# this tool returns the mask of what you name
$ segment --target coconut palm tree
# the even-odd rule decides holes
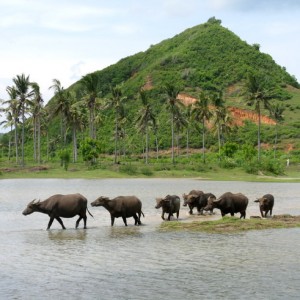
[[[77,99],[75,93],[69,91],[65,91],[65,97],[69,100],[70,104],[69,113],[66,115],[67,123],[71,128],[72,132],[73,152],[73,162],[77,162],[77,155],[78,157],[77,148],[77,130],[83,127],[84,113],[85,113],[83,103],[82,101],[76,101]]]
[[[271,115],[276,122],[275,127],[275,133],[274,150],[274,158],[276,158],[277,145],[278,139],[278,124],[282,122],[284,120],[283,113],[285,109],[283,105],[281,103],[277,103],[271,106]]]
[[[201,92],[200,95],[199,99],[194,103],[193,112],[192,111],[193,115],[195,121],[200,122],[202,126],[202,153],[203,161],[205,164],[205,122],[210,120],[209,119],[211,118],[212,114],[209,107],[209,102],[210,98],[208,93],[206,92]]]
[[[25,165],[24,158],[24,153],[25,131],[25,116],[28,105],[31,103],[30,99],[33,95],[34,93],[31,87],[29,76],[26,76],[23,74],[19,75],[17,75],[13,80],[15,87],[18,101],[19,101],[21,116],[22,120],[22,124],[21,145],[21,150],[22,154],[21,161],[21,165],[23,166]]]
[[[120,123],[121,123],[123,119],[125,114],[124,111],[124,102],[126,98],[123,94],[121,88],[122,87],[118,85],[114,87],[110,87],[110,90],[111,94],[108,100],[107,108],[111,108],[114,110],[115,114],[115,135],[114,160],[115,165],[117,162],[117,153],[118,143],[120,135]]]
[[[39,86],[36,82],[32,82],[31,85],[34,93],[31,107],[31,111],[33,120],[33,125],[34,155],[34,160],[38,162],[39,164],[41,161],[41,121],[43,105],[43,101]]]
[[[82,84],[84,92],[84,99],[87,103],[87,104],[89,111],[89,130],[90,138],[95,139],[96,137],[96,130],[95,126],[96,120],[95,111],[97,102],[97,98],[99,94],[100,86],[99,78],[97,74],[95,73],[91,73],[86,75],[81,79],[80,83]]]
[[[18,103],[16,90],[14,86],[10,87],[9,85],[6,89],[6,90],[9,96],[9,100],[5,101],[3,101],[3,104],[8,106],[2,110],[5,112],[7,116],[7,120],[11,123],[11,133],[12,131],[12,127],[14,127],[14,139],[15,149],[16,163],[19,163],[19,159],[18,142],[19,139],[18,134],[18,127],[20,111],[19,103]]]
[[[61,139],[62,147],[64,147],[66,143],[66,115],[68,114],[69,110],[69,104],[68,100],[65,96],[65,91],[61,84],[61,82],[57,79],[53,79],[53,85],[48,88],[54,90],[55,99],[54,104],[54,105],[51,109],[50,113],[52,117],[58,115],[60,115],[61,125]]]
[[[175,122],[175,117],[180,114],[180,107],[183,107],[182,103],[178,100],[178,96],[180,92],[181,89],[177,86],[174,85],[170,83],[167,83],[163,88],[164,95],[168,98],[167,99],[166,106],[168,111],[170,112],[171,122],[171,133],[172,137],[171,146],[172,155],[171,157],[173,165],[175,163],[174,152],[174,140],[175,134],[174,136]]]
[[[142,103],[142,106],[138,113],[138,118],[137,116],[136,122],[138,129],[139,132],[143,132],[145,135],[145,144],[146,142],[145,151],[145,163],[148,164],[149,144],[149,127],[151,126],[155,127],[156,125],[156,119],[151,106],[149,102],[149,97],[147,91],[143,90],[142,89],[139,93],[139,97]]]
[[[186,155],[188,158],[189,154],[189,145],[190,133],[190,129],[192,121],[192,106],[190,103],[185,109],[183,115],[185,119],[186,123]]]
[[[224,105],[223,95],[222,92],[216,92],[218,93],[213,93],[211,99],[212,104],[214,107],[213,115],[214,123],[214,127],[216,128],[217,132],[218,140],[219,156],[219,160],[221,160],[221,134],[222,124],[224,124],[226,119],[227,111]]]
[[[258,133],[257,137],[258,151],[258,161],[260,161],[261,153],[261,112],[263,108],[270,110],[270,100],[275,98],[274,90],[274,86],[269,78],[263,74],[256,74],[250,73],[246,81],[245,86],[245,90],[244,94],[248,105],[253,106],[253,104],[258,115]]]

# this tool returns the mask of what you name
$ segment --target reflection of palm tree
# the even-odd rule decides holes
[[[170,113],[171,117],[171,123],[172,143],[171,149],[172,151],[172,161],[173,165],[175,163],[174,154],[174,134],[175,120],[175,116],[179,114],[180,112],[179,107],[182,103],[177,98],[180,91],[180,88],[172,84],[168,83],[163,88],[164,93],[167,97],[167,109]]]
[[[15,85],[17,97],[19,101],[22,120],[22,129],[21,146],[22,156],[21,163],[23,167],[24,165],[24,151],[25,131],[25,115],[27,106],[30,102],[30,99],[33,95],[33,91],[29,89],[31,87],[30,83],[29,76],[26,77],[23,73],[22,75],[17,75],[14,79],[13,77],[13,81]]]
[[[138,113],[138,117],[136,121],[137,123],[138,129],[139,131],[144,133],[145,134],[146,146],[145,153],[146,151],[146,156],[145,163],[148,164],[149,141],[149,128],[151,125],[155,128],[156,124],[156,120],[150,104],[147,92],[143,90],[139,91],[139,96],[142,102],[142,106]]]
[[[256,111],[258,115],[258,161],[260,161],[261,143],[260,137],[261,129],[261,108],[270,109],[270,100],[274,98],[273,88],[271,87],[269,79],[264,76],[256,74],[250,74],[246,82],[245,87],[245,94],[248,105],[254,105]]]
[[[283,105],[278,103],[271,106],[271,115],[274,119],[276,121],[275,128],[275,133],[274,150],[274,159],[276,156],[277,145],[278,137],[278,123],[282,122],[284,120],[283,115],[283,113],[285,109]]]
[[[201,92],[200,97],[195,103],[193,109],[193,114],[195,121],[201,122],[202,126],[202,139],[203,159],[204,164],[205,162],[205,121],[208,121],[212,115],[210,111],[209,104],[209,99],[210,99],[208,94],[204,92]]]

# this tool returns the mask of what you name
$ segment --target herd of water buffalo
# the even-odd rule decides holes
[[[49,230],[55,218],[59,222],[63,229],[66,229],[61,218],[71,218],[79,214],[79,218],[76,222],[76,229],[79,225],[82,218],[84,222],[84,228],[86,228],[87,212],[92,216],[87,207],[87,199],[82,195],[78,193],[65,195],[58,194],[54,195],[43,201],[31,201],[23,211],[23,215],[28,215],[34,212],[41,212],[49,215],[50,219],[47,228]],[[197,209],[198,214],[202,214],[207,210],[212,214],[215,208],[220,209],[222,217],[230,213],[232,217],[236,213],[240,213],[240,218],[245,218],[248,204],[248,198],[241,193],[234,194],[230,192],[226,192],[217,199],[212,193],[205,193],[199,190],[193,190],[186,194],[182,194],[183,202],[183,206],[189,206],[189,214],[193,214],[193,208]],[[115,218],[123,217],[122,218],[126,227],[127,225],[127,218],[133,217],[135,221],[135,225],[141,225],[141,215],[145,216],[142,211],[142,201],[135,196],[121,196],[111,199],[107,197],[101,196],[91,203],[91,206],[102,206],[109,211],[111,218],[111,226],[113,226]],[[168,221],[175,213],[178,220],[180,207],[180,197],[176,195],[168,195],[163,198],[156,198],[156,209],[162,208],[162,219],[165,220],[164,214],[168,214]],[[259,203],[259,207],[262,217],[266,217],[268,213],[272,216],[272,211],[274,203],[274,197],[269,193],[254,201]]]

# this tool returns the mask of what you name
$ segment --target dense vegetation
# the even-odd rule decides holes
[[[26,162],[33,161],[37,164],[47,161],[60,161],[66,170],[71,160],[77,162],[85,161],[94,167],[108,160],[115,164],[142,160],[146,163],[177,164],[184,166],[191,164],[198,167],[216,164],[225,168],[244,167],[248,173],[256,173],[261,170],[275,174],[282,174],[284,164],[289,157],[294,162],[299,162],[299,130],[300,124],[297,118],[300,107],[299,82],[282,67],[278,66],[270,56],[260,52],[258,44],[249,45],[227,29],[221,26],[221,21],[211,18],[204,24],[188,29],[172,38],[152,46],[148,50],[123,59],[117,63],[99,71],[87,75],[66,90],[58,79],[54,79],[51,87],[56,94],[44,108],[38,84],[30,82],[29,76],[17,75],[13,80],[13,85],[7,87],[8,99],[3,102],[2,112],[6,117],[6,124],[12,130],[1,137],[1,161],[10,161],[24,166]],[[230,112],[228,107],[234,107],[257,113],[257,122],[243,120],[242,127]],[[267,123],[260,118],[264,115],[270,116],[276,123]],[[185,95],[193,99],[193,105],[189,105],[181,99]]]

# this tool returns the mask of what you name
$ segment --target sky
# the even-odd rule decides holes
[[[105,68],[121,59],[141,51],[146,51],[150,46],[172,37],[188,28],[204,23],[212,16],[222,21],[222,25],[233,32],[249,44],[260,44],[260,51],[271,55],[277,64],[285,67],[288,72],[300,81],[300,0],[153,0],[149,1],[133,0],[27,0],[0,0],[0,99],[9,99],[5,89],[13,84],[12,79],[17,75],[29,75],[30,81],[39,83],[45,104],[53,95],[53,91],[48,88],[52,85],[53,79],[58,79],[65,89],[86,74]],[[4,130],[0,126],[0,132]]]

